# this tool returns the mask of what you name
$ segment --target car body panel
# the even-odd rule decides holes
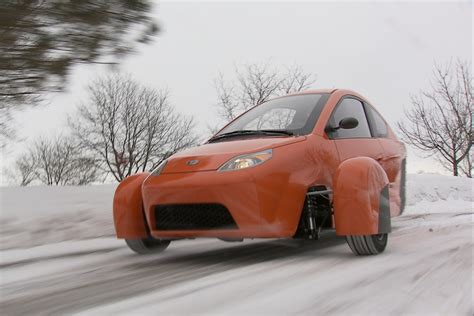
[[[185,150],[173,156],[173,159],[169,161],[163,169],[162,174],[182,172],[191,172],[216,170],[231,158],[244,154],[262,151],[268,149],[279,147],[306,140],[306,136],[292,137],[294,138],[282,137],[252,138],[247,136],[245,139],[236,139],[231,142],[219,142],[207,144],[197,147],[193,147]],[[187,164],[191,161],[195,161],[195,164]]]
[[[237,137],[188,149],[171,156],[160,175],[142,175],[123,182],[117,190],[114,202],[114,215],[118,238],[141,238],[145,232],[156,238],[182,238],[205,237],[232,238],[269,238],[294,236],[299,224],[308,189],[314,186],[322,186],[333,190],[337,171],[339,179],[354,179],[351,183],[362,190],[369,190],[372,198],[364,202],[353,203],[352,207],[364,212],[362,218],[374,218],[373,213],[380,194],[380,187],[387,182],[390,216],[400,215],[400,196],[401,162],[406,156],[405,148],[387,124],[388,134],[385,138],[329,139],[325,129],[334,110],[343,97],[351,96],[368,103],[361,95],[349,90],[314,90],[303,93],[330,93],[311,134],[303,136],[291,136]],[[156,228],[155,207],[163,205],[198,204],[217,203],[225,206],[237,225],[237,229],[208,229],[160,230]],[[272,148],[272,157],[260,165],[246,169],[230,171],[216,170],[230,159],[239,155],[257,152]],[[347,197],[351,187],[346,185],[343,190],[339,189],[341,196],[337,205],[343,205],[340,212],[334,207],[334,213],[351,218],[347,205],[339,201],[351,201]],[[353,232],[374,233],[374,221],[355,225]],[[333,222],[338,233],[350,233],[347,222],[339,218]],[[374,177],[372,186],[362,185],[357,180],[361,172]],[[347,167],[343,168],[343,176],[339,167],[347,160],[358,162],[364,171]],[[146,227],[127,224],[126,220],[146,221]],[[140,203],[144,207],[141,219],[137,210]],[[378,168],[366,163],[366,158],[377,164]],[[135,215],[125,216],[127,208]],[[385,178],[379,173],[382,169]],[[123,197],[129,194],[133,197]]]
[[[308,146],[309,142],[319,143],[312,137],[304,141],[291,144],[291,154],[302,158],[296,160],[291,158],[286,147],[273,148],[273,158],[259,166],[236,171],[225,172],[196,172],[169,174],[162,174],[156,177],[150,176],[143,184],[143,195],[148,224],[155,222],[153,209],[155,205],[205,203],[220,203],[227,207],[239,227],[239,231],[221,230],[197,231],[158,231],[154,226],[150,224],[151,234],[156,237],[191,237],[195,236],[218,237],[289,237],[294,236],[301,213],[307,189],[316,178],[327,185],[331,183],[333,175],[327,166],[335,163],[330,159],[336,153],[334,147],[329,141],[324,141],[317,146]]]
[[[386,174],[381,166],[374,159],[367,157],[355,157],[343,161],[337,169],[334,181],[334,213],[336,234],[341,235],[373,235],[390,232],[390,225],[382,222],[390,219],[388,200],[384,193],[388,187],[389,182]]]
[[[113,208],[114,222],[117,238],[145,238],[147,235],[147,230],[143,209],[142,184],[149,174],[147,173],[142,173],[128,177],[120,183],[115,192],[113,203]]]

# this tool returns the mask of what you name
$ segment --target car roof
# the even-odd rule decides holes
[[[310,89],[291,93],[277,97],[270,99],[271,100],[282,98],[289,96],[301,95],[314,94],[331,94],[329,95],[336,93],[341,96],[346,95],[350,95],[355,96],[361,99],[366,100],[363,96],[356,92],[352,90],[346,89],[340,89],[335,88],[331,89]]]
[[[288,94],[289,95],[295,95],[314,94],[331,94],[337,91],[343,94],[349,94],[358,96],[360,95],[356,92],[348,89],[343,89],[333,88],[331,89],[310,89],[302,91],[300,91]]]
[[[310,94],[330,94],[336,91],[338,89],[308,89],[310,90],[306,90],[290,93],[287,95],[293,95]]]

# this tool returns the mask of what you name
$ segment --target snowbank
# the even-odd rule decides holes
[[[457,177],[434,174],[410,174],[407,179],[407,204],[408,206],[416,204],[423,201],[430,202],[445,201],[450,200],[473,201],[473,195],[474,183],[473,179],[461,177]]]
[[[458,212],[463,211],[472,213],[472,208],[474,183],[473,179],[468,178],[448,176],[433,174],[413,174],[408,176],[407,181],[407,202],[406,209],[404,214],[446,213],[455,210]]]
[[[0,212],[2,218],[23,216],[34,217],[42,217],[50,215],[54,215],[86,211],[103,212],[103,213],[112,211],[112,198],[117,184],[107,184],[105,185],[81,186],[41,186],[19,187],[0,187],[0,203],[1,207]]]
[[[112,199],[117,184],[109,184],[107,185],[83,186],[62,186],[0,187],[0,194],[0,250],[21,247],[31,247],[56,242],[71,240],[80,240],[114,235],[112,216]]]
[[[53,187],[40,186],[28,187],[0,187],[0,249],[10,249],[16,247],[28,247],[69,240],[80,240],[114,235],[112,216],[112,200],[116,184],[109,185]],[[431,174],[413,174],[408,176],[407,191],[407,202],[406,215],[433,213],[444,213],[454,209],[458,211],[472,212],[473,191],[473,179]]]

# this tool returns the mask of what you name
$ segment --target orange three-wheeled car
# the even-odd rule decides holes
[[[384,251],[391,228],[391,217],[399,215],[403,211],[405,196],[405,166],[406,150],[382,117],[365,98],[352,91],[336,89],[308,91],[276,98],[256,106],[232,121],[203,145],[187,149],[171,156],[150,173],[136,174],[125,179],[116,190],[113,209],[117,237],[125,239],[130,248],[138,253],[154,253],[165,249],[172,240],[184,238],[213,237],[225,240],[241,240],[245,238],[291,238],[318,239],[322,229],[334,229],[338,235],[345,236],[352,251],[358,255],[377,254]]]

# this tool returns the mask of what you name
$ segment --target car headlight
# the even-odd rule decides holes
[[[243,169],[253,167],[263,163],[268,160],[272,157],[272,149],[267,150],[255,153],[243,155],[238,156],[231,159],[221,166],[217,171],[227,171]]]
[[[165,160],[161,162],[156,168],[151,171],[151,176],[158,176],[162,171],[166,165],[167,161],[168,160]]]

